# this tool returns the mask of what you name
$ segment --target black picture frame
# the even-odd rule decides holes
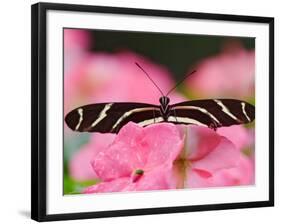
[[[130,8],[108,7],[97,6],[66,4],[44,3],[38,3],[31,6],[32,44],[31,48],[32,70],[32,88],[31,92],[32,98],[31,113],[32,138],[31,173],[32,177],[31,184],[31,218],[38,221],[46,221],[93,218],[140,215],[185,212],[211,210],[246,208],[274,206],[274,18],[268,17],[263,17],[219,14],[186,12],[180,11],[170,11]],[[46,143],[47,145],[46,131],[48,124],[46,109],[47,108],[46,101],[46,51],[47,35],[46,31],[47,21],[47,16],[46,14],[48,10],[57,10],[83,12],[98,12],[116,14],[132,15],[151,16],[155,17],[160,16],[164,17],[185,18],[212,20],[233,21],[263,23],[269,25],[269,86],[269,162],[269,200],[264,201],[203,205],[189,206],[166,207],[125,210],[61,214],[47,214],[46,209],[47,202],[46,197],[47,190],[46,187],[47,182],[46,177]]]

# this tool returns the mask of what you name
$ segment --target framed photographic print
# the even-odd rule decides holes
[[[32,219],[43,221],[153,214],[270,206],[274,205],[274,71],[274,18],[261,17],[125,8],[45,3],[39,3],[32,6],[32,213]]]

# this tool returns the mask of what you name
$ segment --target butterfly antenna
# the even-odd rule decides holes
[[[167,96],[181,84],[185,79],[197,71],[195,70],[185,76],[181,81],[180,81],[170,90],[168,92],[165,96]]]
[[[135,63],[146,75],[150,80],[156,87],[162,95],[163,96],[164,96],[163,92],[161,90],[153,80],[143,68],[136,62]]]

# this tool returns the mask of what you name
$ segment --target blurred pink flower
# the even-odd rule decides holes
[[[90,46],[91,42],[90,37],[90,35],[88,31],[83,29],[64,29],[64,46],[65,50],[74,49],[80,50],[81,49],[87,50]]]
[[[254,132],[252,129],[246,128],[242,125],[232,125],[234,126],[226,127],[222,127],[217,129],[217,133],[220,135],[225,137],[233,143],[236,147],[237,148],[241,150],[246,150],[244,149],[251,148],[254,144]]]
[[[80,105],[92,103],[118,101],[152,103],[158,103],[159,98],[161,95],[157,89],[140,69],[134,64],[137,62],[148,72],[151,77],[160,87],[164,93],[173,87],[174,83],[168,70],[163,66],[157,65],[151,62],[147,59],[136,54],[127,52],[113,54],[99,53],[92,54],[85,58],[76,68],[71,70],[69,74],[65,77],[64,81],[65,91],[64,89],[65,109],[65,113]],[[175,93],[171,95],[172,104],[185,98]]]
[[[69,71],[79,64],[82,59],[88,54],[88,49],[90,48],[91,42],[90,34],[88,31],[80,29],[64,29],[64,71],[65,75],[67,75]]]
[[[177,181],[173,173],[173,163],[182,149],[183,145],[184,136],[180,128],[168,123],[151,125],[145,128],[142,128],[131,122],[122,128],[112,144],[105,150],[96,155],[92,163],[93,168],[98,176],[103,182],[85,189],[84,193],[123,191],[149,190],[160,189],[169,189],[176,188]]]
[[[226,138],[218,134],[211,129],[196,126],[192,127],[189,127],[187,134],[188,138],[185,155],[180,158],[186,158],[186,179],[184,183],[187,188],[208,187],[243,185],[252,184],[254,180],[254,169],[252,161],[244,155],[242,153],[233,143]]]
[[[197,72],[190,77],[185,84],[188,84],[187,88],[193,92],[196,95],[203,98],[223,97],[226,98],[249,98],[254,97],[255,73],[255,52],[251,50],[247,50],[242,47],[238,42],[232,42],[227,45],[222,53],[216,56],[208,58],[200,62],[196,67]]]

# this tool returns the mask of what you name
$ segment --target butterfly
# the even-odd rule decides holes
[[[245,101],[234,99],[207,99],[186,101],[170,105],[170,100],[168,96],[187,76],[171,89],[166,95],[161,90],[142,67],[137,62],[136,64],[147,76],[158,89],[162,95],[159,100],[160,105],[149,104],[145,103],[127,102],[118,102],[91,104],[79,107],[71,111],[66,115],[65,120],[68,127],[74,131],[83,132],[117,133],[118,133],[122,127],[131,121],[142,127],[158,123],[167,122],[175,124],[196,125],[207,127],[215,130],[220,127],[250,123],[255,119],[255,107]],[[194,73],[194,71],[188,75],[188,76]]]

